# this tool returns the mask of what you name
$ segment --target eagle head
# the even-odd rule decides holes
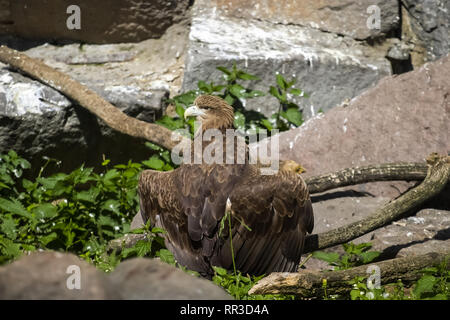
[[[221,98],[217,96],[207,95],[201,95],[194,100],[194,105],[186,109],[184,115],[185,118],[192,116],[196,117],[197,120],[202,122],[202,126],[203,130],[210,129],[225,129],[233,127],[234,116],[234,112],[233,107],[229,105],[226,101]]]

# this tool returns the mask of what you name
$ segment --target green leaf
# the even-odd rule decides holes
[[[263,92],[258,90],[252,90],[245,95],[249,98],[264,96],[267,95]]]
[[[115,179],[121,176],[119,171],[115,169],[111,169],[106,172],[103,177],[104,181],[107,181]]]
[[[26,218],[29,219],[33,219],[31,213],[26,210],[23,206],[17,199],[9,200],[2,198],[0,198],[0,209],[4,210],[4,211],[13,213]]]
[[[0,226],[0,230],[9,238],[13,240],[15,240],[17,235],[17,231],[16,228],[17,224],[13,218],[9,215],[4,215],[0,218],[2,219],[2,223]]]
[[[45,203],[43,204],[36,206],[38,207],[33,208],[33,213],[35,213],[36,218],[39,219],[50,219],[58,215],[57,208],[57,207],[49,203]]]
[[[270,88],[269,93],[273,96],[279,100],[283,99],[282,98],[278,90],[278,89],[273,86],[270,86]]]
[[[159,146],[153,143],[149,142],[145,142],[145,146],[146,146],[151,149],[157,151],[163,151],[163,149]]]
[[[83,201],[91,203],[95,203],[96,200],[100,193],[100,189],[96,187],[92,187],[88,190],[86,190],[78,192],[75,196],[75,199],[79,201]]]
[[[102,215],[101,214],[98,220],[98,224],[101,226],[108,226],[113,227],[117,226],[117,222],[108,216]]]
[[[120,215],[120,209],[119,211],[120,205],[119,201],[111,199],[109,199],[101,205],[101,209],[113,212],[119,215]]]
[[[234,105],[233,104],[235,100],[235,98],[233,98],[230,94],[226,94],[228,95],[223,99],[230,105]]]
[[[297,126],[300,126],[303,122],[302,113],[297,109],[293,108],[289,108],[286,112],[285,115],[287,120]]]
[[[180,118],[184,119],[184,116],[185,110],[181,105],[177,103],[175,107],[175,110],[177,114]]]
[[[157,155],[153,155],[149,160],[143,161],[142,162],[144,165],[152,169],[157,170],[162,170],[163,167],[165,163]]]
[[[277,84],[282,91],[286,90],[286,82],[284,78],[281,74],[277,74],[276,76],[276,80]]]
[[[157,256],[159,256],[161,261],[165,262],[169,264],[174,265],[175,263],[175,259],[173,255],[169,250],[165,249],[160,249],[158,253],[157,252]]]
[[[3,254],[4,255],[12,257],[10,258],[15,258],[21,255],[22,254],[21,245],[17,243],[14,243],[12,240],[4,238],[0,238],[0,250]]]
[[[213,270],[219,275],[222,276],[226,276],[227,274],[227,270],[223,268],[217,266],[213,266]]]
[[[263,125],[267,130],[271,131],[273,130],[273,126],[272,125],[268,119],[263,119],[260,121],[261,125]]]
[[[414,295],[419,298],[425,293],[433,292],[433,288],[436,283],[438,282],[438,278],[435,277],[430,275],[426,275],[421,278],[418,281],[413,291]]]
[[[241,70],[241,71],[238,72],[237,75],[238,78],[244,80],[260,80],[260,78],[254,75],[252,75]]]
[[[241,112],[237,111],[236,111],[234,115],[234,127],[237,129],[241,129],[245,130],[245,117]]]
[[[49,234],[44,236],[40,236],[39,239],[40,243],[41,243],[45,246],[46,246],[51,242],[57,239],[58,237],[58,236],[56,232],[53,232]]]
[[[293,88],[295,89],[291,89],[290,92],[292,94],[298,96],[302,95],[303,91],[299,89]]]
[[[231,75],[231,71],[230,71],[226,68],[222,66],[218,66],[217,68],[216,66],[216,69],[226,74],[227,75]]]
[[[376,251],[367,251],[369,252],[364,252],[359,255],[363,264],[366,264],[371,262],[380,255],[380,252]]]
[[[340,259],[340,257],[338,253],[331,252],[329,253],[321,251],[316,251],[312,253],[312,255],[314,258],[322,260],[327,262],[330,264],[336,264]]]
[[[246,97],[246,92],[245,88],[238,84],[233,84],[229,89],[230,93],[234,95],[235,97],[242,98]]]
[[[164,230],[164,229],[156,227],[153,227],[151,230],[151,232],[156,234],[159,233],[163,233],[163,234],[167,232]]]
[[[151,250],[151,242],[147,240],[140,240],[135,244],[134,248],[136,251],[137,256],[142,257],[148,254]]]

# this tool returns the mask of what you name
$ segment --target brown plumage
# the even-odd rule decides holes
[[[302,178],[295,172],[298,168],[289,163],[274,175],[261,175],[258,167],[247,162],[243,164],[183,164],[178,168],[169,172],[146,170],[140,175],[139,188],[141,212],[144,221],[151,220],[151,224],[166,230],[165,240],[167,248],[172,252],[179,263],[204,275],[210,275],[214,272],[210,266],[218,266],[228,269],[232,269],[232,260],[229,235],[228,219],[224,219],[224,228],[219,227],[227,211],[231,212],[232,221],[231,225],[232,239],[236,266],[241,272],[258,275],[275,271],[295,271],[300,260],[306,234],[312,232],[314,220],[308,189]],[[202,130],[216,128],[223,132],[233,126],[233,108],[221,99],[213,96],[199,96],[194,103],[195,107],[187,109],[186,113],[196,116],[203,123]]]

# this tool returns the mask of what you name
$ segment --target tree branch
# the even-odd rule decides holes
[[[344,294],[350,291],[353,287],[348,282],[357,277],[369,277],[368,271],[370,266],[375,266],[379,268],[381,284],[395,283],[398,279],[406,282],[415,281],[421,277],[420,270],[438,264],[448,257],[450,250],[441,252],[433,252],[418,256],[405,257],[388,260],[339,271],[303,271],[296,273],[273,273],[257,282],[250,290],[248,294],[293,294],[304,298],[319,297],[324,297],[323,280],[326,279],[326,288],[327,294]]]
[[[35,59],[33,59],[22,53],[2,45],[0,48],[0,61],[7,64],[16,69],[64,94],[66,96],[101,119],[110,127],[122,133],[138,138],[143,138],[170,150],[182,140],[187,139],[178,134],[174,140],[172,137],[173,131],[159,125],[146,122],[128,116],[94,92],[65,74],[58,71]]]
[[[342,227],[323,233],[308,236],[305,241],[304,253],[310,252],[323,249],[350,241],[385,225],[411,210],[416,208],[430,198],[441,192],[449,180],[450,176],[450,156],[439,156],[436,154],[431,154],[427,160],[429,166],[427,175],[425,179],[421,184],[401,195],[401,196],[378,209],[369,217]]]
[[[329,174],[326,174],[305,179],[305,181],[308,186],[310,194],[323,192],[335,188],[364,183],[378,181],[393,181],[397,180],[410,181],[421,181],[426,177],[427,171],[427,165],[424,163],[389,163],[387,164],[375,165],[360,167],[349,168]]]

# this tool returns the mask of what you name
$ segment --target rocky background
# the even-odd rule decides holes
[[[275,1],[199,0],[191,1],[129,0],[123,1],[49,0],[44,4],[29,0],[0,0],[0,43],[20,50],[71,76],[94,90],[129,115],[151,122],[165,114],[166,98],[197,87],[198,80],[219,82],[221,75],[216,66],[231,67],[233,63],[260,78],[253,89],[268,90],[277,72],[289,79],[297,79],[298,85],[311,96],[295,101],[302,107],[305,119],[309,119],[303,126],[280,134],[281,158],[296,160],[307,169],[306,175],[315,175],[353,166],[398,161],[423,161],[430,152],[448,153],[450,149],[450,36],[450,2],[445,0],[377,0],[365,1],[343,0],[285,0]],[[141,141],[117,133],[58,92],[0,64],[0,153],[11,149],[39,164],[43,155],[63,160],[62,171],[69,171],[83,163],[89,166],[99,165],[104,154],[115,163],[148,159],[148,150]],[[182,284],[187,274],[143,259],[123,263],[113,274],[106,276],[90,271],[96,279],[80,298],[173,298],[173,291],[181,292],[177,298],[225,298],[224,293],[193,277],[189,285]],[[426,204],[415,216],[403,219],[363,237],[354,242],[372,241],[375,249],[390,257],[427,252],[450,244],[450,191],[442,197]],[[314,196],[315,232],[322,232],[360,219],[414,184],[382,182],[366,184]],[[37,253],[0,269],[0,289],[14,287],[15,279],[30,275],[22,286],[9,291],[9,298],[76,298],[57,288],[50,292],[37,290],[34,283],[59,283],[64,274],[54,273],[46,280],[32,274],[36,267],[57,268],[58,263],[69,264],[77,257],[55,253]],[[271,115],[279,106],[274,97],[266,96],[249,100],[245,107]],[[68,30],[66,7],[77,3],[83,13],[81,30]],[[380,29],[367,28],[369,5],[377,5],[381,13]],[[156,288],[144,290],[139,280],[123,280],[135,272],[143,273]],[[314,269],[326,267],[325,263],[312,259],[305,266]],[[198,287],[198,294],[181,290],[179,284]],[[170,282],[171,293],[156,284],[161,279]],[[126,297],[116,295],[116,286],[126,287]]]

